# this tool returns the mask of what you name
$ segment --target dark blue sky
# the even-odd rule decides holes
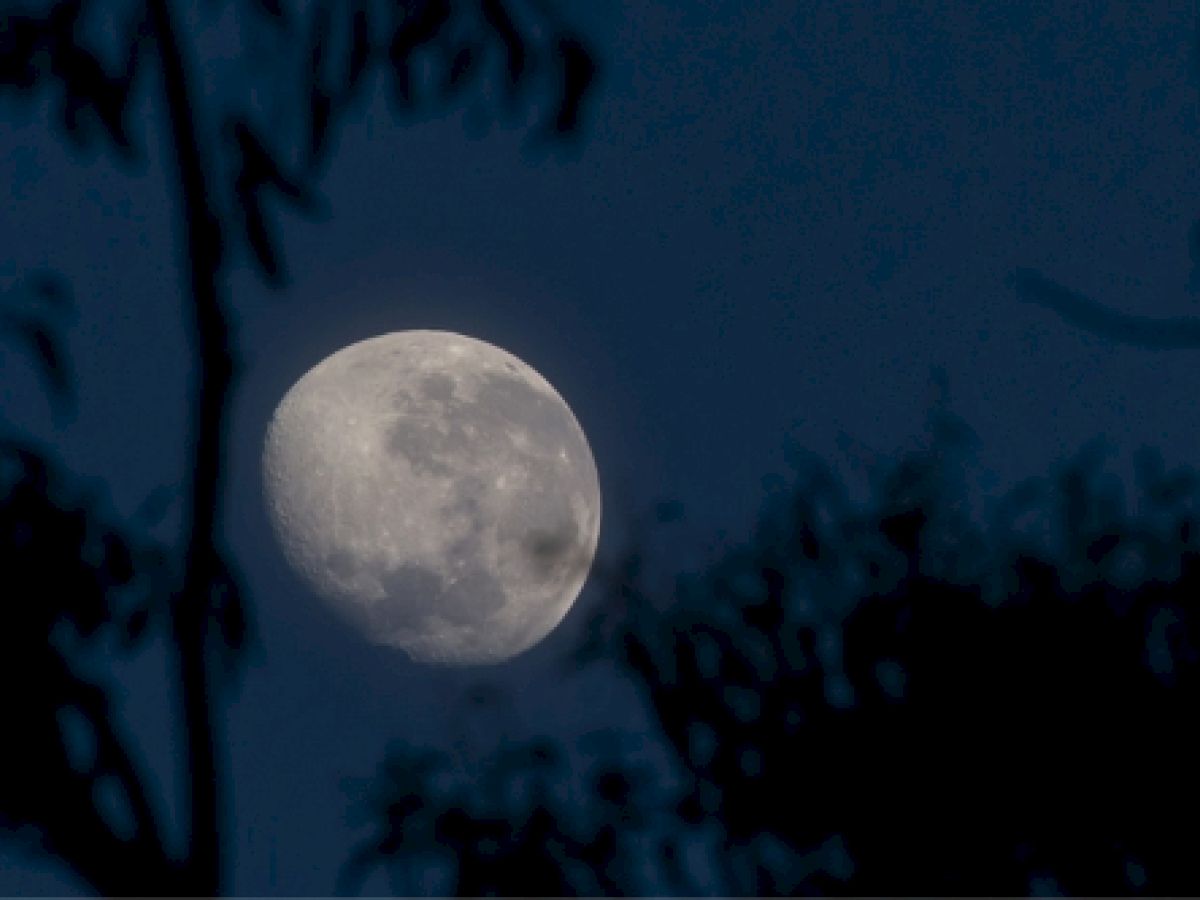
[[[257,609],[262,646],[229,717],[239,833],[234,889],[250,893],[327,893],[351,838],[339,779],[369,773],[390,739],[442,741],[449,697],[472,680],[496,679],[513,691],[520,732],[580,733],[629,714],[630,693],[601,679],[545,683],[565,635],[509,667],[472,676],[424,671],[340,628],[285,567],[265,525],[258,466],[265,423],[282,393],[315,362],[346,344],[387,330],[446,327],[512,350],[548,377],[573,407],[592,443],[607,503],[601,552],[611,552],[622,520],[665,496],[682,500],[695,535],[746,528],[761,497],[761,476],[782,469],[788,439],[837,461],[841,434],[882,459],[919,440],[935,365],[947,372],[954,406],[976,430],[993,487],[1036,473],[1098,434],[1127,455],[1144,443],[1160,447],[1169,463],[1193,462],[1200,420],[1193,410],[1197,354],[1117,347],[1018,301],[1004,280],[1016,266],[1031,266],[1116,308],[1151,315],[1200,314],[1188,284],[1187,230],[1200,211],[1194,4],[973,3],[697,2],[576,3],[573,19],[592,37],[604,69],[579,150],[563,156],[529,149],[518,130],[471,136],[462,116],[400,128],[380,100],[347,125],[322,186],[330,215],[322,223],[288,219],[282,232],[293,285],[273,295],[243,272],[233,280],[245,373],[234,405],[228,531]],[[41,435],[80,472],[104,481],[118,510],[129,514],[154,487],[178,487],[184,450],[188,357],[157,132],[142,133],[150,168],[127,175],[103,157],[77,158],[38,119],[4,111],[0,135],[0,280],[48,266],[70,278],[81,309],[69,337],[81,388],[79,417],[56,428],[25,363],[6,349],[0,393],[5,419]],[[147,731],[152,760],[166,755],[172,738],[155,705],[163,699],[161,662],[151,659],[129,670],[129,712]],[[66,888],[0,854],[0,893]]]

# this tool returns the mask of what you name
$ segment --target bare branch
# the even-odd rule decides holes
[[[1200,319],[1188,317],[1151,318],[1129,314],[1110,309],[1045,277],[1037,271],[1023,268],[1015,271],[1008,280],[1023,300],[1048,308],[1067,321],[1091,332],[1117,342],[1154,349],[1187,349],[1200,347]]]

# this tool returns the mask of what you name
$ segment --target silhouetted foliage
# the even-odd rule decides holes
[[[376,782],[349,783],[350,793],[358,795],[358,822],[376,824],[376,835],[362,843],[343,869],[342,891],[353,891],[376,865],[387,865],[395,893],[447,892],[465,896],[551,896],[618,893],[629,884],[630,834],[640,823],[635,797],[640,775],[617,758],[595,758],[584,780],[597,802],[584,805],[569,797],[566,782],[570,769],[555,746],[545,739],[503,748],[487,760],[481,772],[466,773],[453,767],[449,755],[402,745],[392,748]]]
[[[154,87],[176,193],[185,307],[196,362],[190,399],[191,451],[182,486],[184,535],[172,552],[144,540],[135,527],[108,520],[97,498],[78,493],[50,452],[6,437],[0,452],[2,539],[0,553],[9,574],[1,639],[6,738],[0,774],[0,824],[31,848],[55,854],[96,890],[108,894],[214,895],[224,886],[222,836],[227,818],[219,710],[253,626],[221,528],[227,407],[239,371],[226,282],[232,259],[242,251],[268,284],[284,285],[284,269],[269,207],[277,198],[308,214],[320,209],[315,188],[337,124],[345,120],[375,70],[388,82],[397,115],[443,115],[477,86],[502,95],[498,118],[532,130],[562,140],[574,130],[595,68],[581,38],[560,21],[551,4],[521,0],[407,0],[289,3],[247,0],[232,4],[243,28],[265,30],[280,38],[252,70],[284,85],[291,130],[269,130],[256,120],[254,84],[223,106],[200,95],[194,52],[173,0],[60,0],[37,3],[0,2],[0,99],[27,105],[49,95],[67,139],[80,150],[106,146],[129,166],[142,161],[144,136],[129,115],[146,71]],[[179,834],[168,834],[137,771],[135,749],[121,733],[104,671],[104,648],[135,650],[149,623],[161,620],[174,654],[183,745]],[[59,411],[69,411],[75,392],[62,340],[69,293],[57,277],[42,272],[2,298],[0,329],[33,358]]]
[[[1142,455],[1134,513],[1090,446],[1053,479],[1022,484],[979,522],[952,474],[964,428],[942,414],[926,449],[878,472],[872,500],[856,505],[826,465],[802,460],[792,483],[773,492],[753,538],[662,598],[643,583],[636,554],[624,560],[609,583],[610,605],[577,658],[614,658],[637,684],[673,769],[663,778],[615,744],[600,749],[582,772],[546,741],[506,748],[472,772],[429,750],[397,745],[372,781],[349,785],[368,834],[346,866],[341,888],[353,892],[380,866],[400,893],[440,889],[465,894],[680,893],[1018,894],[1048,888],[1087,894],[1195,894],[1200,747],[1190,727],[1198,692],[1196,480],[1189,471],[1165,472],[1154,454]],[[168,549],[108,511],[101,493],[67,472],[46,449],[5,434],[0,442],[0,559],[6,570],[0,662],[5,738],[0,747],[0,824],[9,836],[60,858],[96,890],[109,895],[217,893],[223,886],[224,779],[220,703],[253,626],[220,530],[226,411],[238,368],[226,281],[233,256],[241,253],[271,285],[286,282],[270,206],[280,200],[307,214],[320,208],[316,184],[337,132],[378,75],[401,117],[441,114],[477,93],[499,95],[498,118],[556,138],[575,132],[596,66],[584,43],[544,3],[489,0],[244,1],[236,7],[249,26],[285,36],[273,74],[293,89],[292,134],[266,129],[247,96],[222,109],[199,103],[190,46],[169,0],[60,0],[42,5],[0,4],[0,98],[51,98],[67,139],[80,148],[106,147],[131,166],[144,157],[130,102],[146,77],[156,85],[178,198],[180,244],[196,363],[182,546]],[[117,714],[108,664],[113,653],[137,652],[158,627],[175,652],[185,796],[177,828],[167,828]],[[61,334],[72,305],[60,280],[43,273],[3,299],[0,328],[31,356],[62,411],[74,394]],[[1086,328],[1152,346],[1194,346],[1190,319],[1157,324],[1112,313],[1032,272],[1015,274],[1017,289]],[[101,4],[116,12],[118,50],[108,56],[89,41],[89,14]]]
[[[1200,884],[1192,859],[1199,831],[1190,814],[1200,800],[1200,744],[1190,723],[1200,689],[1200,648],[1196,630],[1200,581],[1196,480],[1189,470],[1165,472],[1155,453],[1140,454],[1135,514],[1126,510],[1121,484],[1101,472],[1102,447],[1090,444],[1050,479],[1027,481],[1001,499],[985,518],[969,511],[957,471],[965,428],[943,412],[935,417],[931,444],[876,473],[873,498],[857,505],[825,464],[801,459],[791,484],[772,492],[750,543],[727,551],[703,573],[681,576],[669,598],[646,593],[632,559],[613,582],[609,612],[596,619],[580,658],[615,656],[635,679],[674,762],[674,773],[651,790],[630,791],[632,763],[618,754],[573,806],[547,804],[555,840],[577,848],[567,864],[548,841],[536,873],[523,856],[458,872],[450,888],[461,894],[591,893],[941,895],[1017,895],[1054,888],[1070,894],[1195,894]],[[376,832],[355,861],[420,871],[412,830],[430,836],[446,815],[454,821],[453,848],[525,834],[528,807],[513,799],[498,828],[496,805],[481,809],[480,797],[502,796],[515,772],[503,763],[471,791],[442,792],[417,782],[403,752],[389,758],[372,800]],[[610,806],[622,809],[617,842],[580,828]],[[557,788],[566,791],[570,772],[557,769]],[[553,795],[554,785],[539,783],[538,796]]]
[[[98,889],[110,895],[144,894],[176,884],[175,864],[163,848],[160,823],[129,744],[112,709],[111,685],[98,663],[108,651],[128,652],[140,646],[150,623],[161,618],[168,561],[165,549],[104,512],[102,496],[75,482],[34,448],[6,438],[0,444],[0,560],[6,579],[0,646],[0,683],[4,689],[3,719],[7,737],[0,752],[0,829],[37,829],[41,846],[69,862]]]
[[[69,362],[63,349],[63,331],[66,319],[74,311],[67,287],[53,273],[41,272],[33,275],[28,286],[21,285],[0,295],[0,335],[10,338],[14,343],[32,355],[40,374],[51,393],[56,412],[62,413],[72,411],[75,397]]]

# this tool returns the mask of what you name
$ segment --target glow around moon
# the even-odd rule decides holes
[[[585,435],[564,400],[536,371],[514,356],[485,342],[448,332],[407,331],[367,339],[333,354],[305,374],[284,396],[268,428],[263,461],[266,507],[287,559],[315,590],[375,641],[402,649],[418,661],[457,664],[494,663],[510,658],[536,644],[563,619],[583,586],[597,546],[601,500],[596,469]]]

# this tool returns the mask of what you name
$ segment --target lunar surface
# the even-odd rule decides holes
[[[567,404],[544,378],[520,359],[486,342],[448,332],[406,331],[367,339],[331,355],[304,375],[283,397],[268,428],[263,461],[266,508],[287,559],[315,590],[374,641],[399,648],[420,662],[468,665],[501,662],[535,645],[562,621],[584,584],[597,545],[601,503],[597,472],[586,437]]]

